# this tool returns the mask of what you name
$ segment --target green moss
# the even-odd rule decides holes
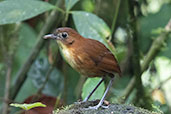
[[[65,107],[61,109],[54,113],[55,114],[160,114],[162,113],[152,112],[142,108],[136,107],[132,105],[122,104],[111,104],[110,103],[109,108],[105,109],[100,108],[97,110],[88,109],[89,106],[93,106],[97,105],[99,101],[97,100],[95,101],[91,101],[84,103],[76,102],[76,103]]]

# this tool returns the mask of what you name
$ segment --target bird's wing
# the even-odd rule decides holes
[[[112,53],[111,53],[109,49],[105,47],[105,45],[98,41],[92,39],[88,39],[89,41],[87,42],[89,47],[85,49],[86,52],[95,64],[95,66],[99,68],[99,70],[101,70],[108,73],[113,73],[115,72],[119,74],[120,76],[121,74],[120,68],[119,66],[116,59]]]

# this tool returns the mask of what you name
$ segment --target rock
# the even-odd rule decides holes
[[[142,108],[136,107],[132,105],[122,104],[109,104],[109,107],[105,109],[104,108],[100,108],[96,110],[87,108],[90,106],[94,106],[98,104],[99,100],[95,100],[97,101],[89,101],[84,103],[78,102],[75,103],[68,106],[64,107],[62,109],[58,109],[52,113],[55,114],[162,114],[157,112],[152,112]]]

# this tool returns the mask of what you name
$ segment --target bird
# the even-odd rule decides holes
[[[104,80],[107,76],[110,77],[110,80],[104,93],[104,94],[99,102],[96,106],[88,107],[91,109],[97,109],[100,107],[106,107],[103,104],[105,97],[108,92],[110,87],[111,87],[114,80],[115,75],[117,74],[121,77],[121,71],[118,63],[115,57],[109,49],[102,43],[97,40],[95,40],[91,38],[85,38],[73,29],[68,27],[61,27],[56,29],[53,33],[45,35],[43,38],[46,39],[52,39],[56,41],[59,46],[61,51],[64,58],[70,66],[82,75],[88,77],[92,78],[95,77],[101,77],[101,79],[97,85],[83,101],[84,102],[86,102],[96,90]]]

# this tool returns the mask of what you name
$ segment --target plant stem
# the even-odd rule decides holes
[[[26,75],[30,68],[33,62],[34,62],[43,46],[45,43],[46,42],[42,39],[43,35],[50,31],[50,29],[52,26],[54,22],[57,18],[57,16],[56,16],[58,12],[58,10],[57,12],[55,8],[50,14],[45,23],[45,24],[39,34],[37,38],[38,40],[38,41],[33,49],[33,50],[27,60],[20,69],[18,73],[17,74],[17,78],[14,83],[13,85],[14,85],[11,89],[12,93],[11,93],[10,97],[12,100],[15,99],[16,96],[21,87],[25,81],[27,77],[27,75]],[[59,3],[59,1],[56,2]]]
[[[62,9],[56,6],[56,10],[61,11],[59,12],[64,13],[66,12]]]
[[[48,69],[46,75],[45,76],[45,80],[42,85],[40,89],[39,89],[37,93],[39,96],[42,92],[42,91],[44,88],[49,79],[50,75],[54,68],[55,67],[51,65]]]
[[[69,15],[69,13],[70,12],[66,11],[65,16],[65,17],[63,24],[64,28],[65,27],[67,23]]]
[[[13,37],[14,41],[11,45],[5,46],[5,42],[6,43],[4,39],[5,38],[4,35],[5,33],[9,33],[8,29],[6,32],[5,28],[3,32],[3,27],[0,28],[1,33],[2,33],[0,37],[1,42],[1,46],[3,54],[3,58],[5,62],[3,63],[5,64],[7,69],[6,74],[5,89],[4,96],[4,100],[2,110],[2,114],[8,114],[9,112],[9,107],[8,109],[10,101],[9,99],[10,91],[11,76],[12,70],[13,60],[17,45],[16,46],[18,39],[17,41],[18,36],[18,32],[21,24],[19,23],[20,24],[16,24],[8,26],[7,26],[8,28],[11,27],[13,28],[13,32],[8,36],[8,39],[13,40],[9,38]]]
[[[5,89],[4,102],[3,106],[3,110],[2,114],[7,114],[8,112],[9,97],[10,91],[10,86],[11,78],[12,66],[12,62],[11,58],[10,58],[7,65],[7,72],[6,76]]]
[[[130,36],[132,36],[133,46],[133,54],[132,58],[133,64],[133,69],[134,75],[136,82],[134,87],[135,87],[137,91],[136,93],[136,97],[135,99],[136,105],[143,106],[144,108],[148,108],[151,109],[150,98],[146,96],[143,85],[142,86],[141,73],[140,58],[140,54],[138,42],[138,34],[137,36],[138,31],[137,27],[138,23],[137,18],[138,18],[134,11],[137,6],[136,7],[136,2],[132,0],[129,0],[128,2],[129,6],[130,22],[130,27],[132,31],[132,35]],[[142,102],[143,99],[147,99],[145,100]],[[134,89],[129,89],[132,90]]]
[[[120,4],[121,0],[117,0],[118,2],[115,10],[115,14],[114,15],[112,24],[111,29],[111,34],[108,40],[111,41],[113,33],[115,28],[116,22],[117,19],[120,6]]]
[[[153,41],[152,45],[146,56],[142,65],[141,70],[143,72],[147,69],[149,64],[154,58],[160,50],[163,45],[165,41],[168,37],[168,36],[171,32],[171,18],[169,22],[166,26],[165,29],[165,31],[164,32],[160,34],[160,35],[157,39]]]
[[[141,74],[147,69],[150,63],[156,56],[159,52],[159,51],[163,46],[162,44],[166,41],[168,37],[171,32],[171,18],[170,20],[166,26],[165,27],[165,32],[163,32],[153,41],[152,45],[147,54],[147,55],[144,60],[142,64],[141,65]],[[127,98],[135,86],[136,82],[135,75],[131,80],[130,82],[132,83],[129,83],[124,91],[125,91],[123,95],[123,96],[127,96],[125,97]],[[156,47],[158,48],[153,48]],[[159,41],[161,42],[158,42]]]
[[[59,62],[60,58],[59,58],[59,50],[55,53],[54,58],[55,60],[53,62],[52,65],[50,65],[50,67],[48,68],[47,73],[46,73],[44,82],[42,83],[42,85],[37,92],[38,95],[40,95],[42,93],[42,90],[43,90],[49,79],[50,75],[54,69],[54,68],[56,65]],[[58,57],[58,58],[57,58]],[[57,59],[56,58],[57,58]]]

